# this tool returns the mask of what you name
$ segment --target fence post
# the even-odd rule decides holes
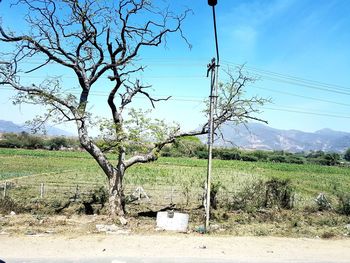
[[[44,194],[44,183],[41,183],[40,188],[40,198],[43,198]]]
[[[77,184],[76,186],[75,199],[76,201],[79,197],[79,185]]]
[[[7,194],[7,182],[5,182],[4,187],[3,194],[4,199],[5,198]]]
[[[173,203],[173,197],[174,189],[172,184],[171,189],[171,206]]]

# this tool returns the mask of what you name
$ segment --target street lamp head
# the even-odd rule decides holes
[[[217,0],[208,0],[208,5],[213,6],[215,6],[217,4]]]

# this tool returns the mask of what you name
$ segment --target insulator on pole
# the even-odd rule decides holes
[[[217,4],[217,0],[208,0],[208,5],[213,6],[215,6]]]

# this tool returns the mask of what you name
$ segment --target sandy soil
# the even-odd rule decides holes
[[[196,258],[209,258],[233,260],[242,262],[246,261],[275,262],[350,262],[350,239],[331,240],[301,239],[261,237],[228,237],[179,234],[168,235],[162,234],[156,235],[129,235],[97,234],[77,236],[50,235],[32,236],[14,236],[0,235],[0,258],[8,260],[12,258],[49,258],[61,259],[68,258],[72,259],[114,257],[158,257],[171,258],[175,257]]]
[[[152,258],[156,257],[165,258],[188,258],[230,260],[237,262],[350,262],[350,238],[334,239],[283,238],[269,237],[240,237],[213,235],[204,235],[194,232],[186,234],[179,234],[155,231],[153,219],[140,221],[130,219],[127,227],[118,226],[116,231],[111,233],[99,232],[95,229],[97,224],[106,224],[107,218],[103,216],[63,216],[41,217],[30,215],[0,217],[0,258],[10,263],[9,259],[21,258],[30,259],[63,259],[108,258],[121,257]]]

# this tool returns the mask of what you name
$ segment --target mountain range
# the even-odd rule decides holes
[[[266,125],[258,123],[246,123],[248,124],[232,125],[224,125],[221,129],[224,140],[221,136],[217,136],[214,145],[221,147],[237,147],[250,150],[282,150],[290,152],[314,151],[321,150],[327,152],[337,152],[341,153],[345,152],[347,148],[350,148],[350,133],[346,132],[336,131],[329,129],[324,129],[313,132],[305,132],[297,130],[284,130],[272,128]],[[0,133],[11,132],[18,133],[23,131],[28,132],[31,131],[25,126],[8,121],[0,120]],[[56,136],[62,135],[65,136],[72,136],[72,133],[66,131],[55,127],[51,126],[47,128],[47,135]],[[201,141],[206,142],[208,136],[202,136]]]
[[[272,128],[266,125],[258,123],[249,123],[245,125],[241,124],[236,126],[226,125],[221,129],[224,139],[222,139],[220,135],[215,141],[215,146],[228,147],[237,146],[243,149],[272,150],[282,150],[290,152],[314,151],[321,150],[327,152],[336,152],[343,153],[348,148],[350,148],[350,133],[332,130],[327,128],[313,132],[305,132],[297,130],[283,130]]]
[[[15,133],[26,132],[30,133],[30,129],[24,125],[22,124],[16,124],[10,121],[0,120],[0,133]],[[47,135],[54,136],[72,136],[72,133],[52,126],[48,126],[47,129]]]

